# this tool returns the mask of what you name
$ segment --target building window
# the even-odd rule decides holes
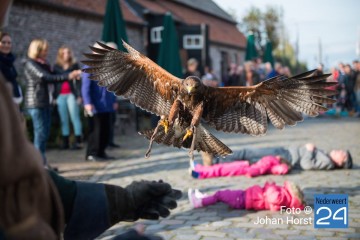
[[[239,64],[239,60],[238,53],[234,52],[236,53],[233,53],[233,58],[232,62],[236,64],[237,66]]]
[[[151,43],[161,43],[162,40],[161,35],[162,32],[164,28],[163,26],[158,26],[160,27],[155,27],[151,29],[150,34],[150,39]]]
[[[183,45],[184,49],[202,49],[203,47],[203,36],[201,35],[184,35],[183,38]]]

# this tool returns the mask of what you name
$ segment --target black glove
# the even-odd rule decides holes
[[[149,219],[157,219],[160,217],[167,217],[170,213],[169,209],[173,209],[177,207],[176,200],[182,197],[181,191],[177,190],[171,188],[170,184],[159,181],[143,181],[138,182],[136,181],[127,186],[125,189],[114,185],[105,185],[105,189],[108,201],[110,222],[112,225],[120,221],[135,221],[140,218]]]

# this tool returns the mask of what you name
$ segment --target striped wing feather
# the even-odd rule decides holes
[[[200,151],[206,152],[216,156],[225,156],[230,154],[233,152],[227,146],[209,132],[200,124],[197,131],[195,144],[194,149]],[[179,148],[190,148],[192,139],[192,136],[184,141],[182,139],[186,129],[185,125],[181,127],[184,133],[179,136],[177,136],[175,132],[175,128],[170,128],[166,135],[164,129],[161,125],[154,137],[154,141],[160,144],[164,144],[168,146],[173,146]],[[146,130],[138,133],[141,135],[144,135],[148,140],[153,135],[154,129],[151,130]]]
[[[84,55],[89,59],[82,62],[90,67],[83,70],[91,75],[91,79],[98,81],[98,85],[106,87],[110,91],[119,96],[123,96],[139,107],[157,115],[168,115],[172,104],[177,95],[180,88],[181,80],[168,72],[124,42],[123,43],[128,53],[117,50],[98,42],[101,48],[95,47],[90,47],[93,53]]]
[[[226,132],[239,132],[254,135],[262,135],[266,133],[267,129],[267,116],[274,126],[279,129],[283,129],[287,125],[294,125],[298,122],[303,120],[302,112],[312,117],[317,116],[320,112],[328,109],[321,104],[330,104],[336,102],[326,96],[335,95],[335,91],[325,89],[336,84],[332,82],[323,82],[329,76],[328,74],[317,76],[314,75],[316,69],[293,77],[287,78],[283,76],[275,77],[251,87],[241,87],[207,88],[207,97],[203,117],[209,124],[218,130]]]

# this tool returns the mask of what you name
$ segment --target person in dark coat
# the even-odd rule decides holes
[[[0,70],[7,82],[11,83],[13,94],[13,99],[15,103],[19,104],[22,102],[23,98],[22,94],[21,89],[17,81],[17,72],[14,66],[15,57],[12,52],[12,41],[11,37],[8,33],[2,32],[0,32]]]
[[[82,87],[81,89],[84,107],[86,113],[88,117],[89,123],[88,143],[85,158],[86,161],[101,161],[113,159],[113,157],[109,157],[105,151],[109,144],[110,134],[112,123],[111,115],[114,113],[118,106],[116,100],[116,96],[112,93],[108,91],[105,87],[98,86],[97,82],[90,79],[90,73],[82,73]]]
[[[44,166],[48,164],[45,156],[46,144],[49,135],[51,120],[51,107],[50,98],[52,97],[48,86],[51,83],[57,83],[79,78],[81,73],[80,69],[69,72],[71,73],[54,74],[46,60],[48,52],[49,45],[47,41],[43,39],[35,39],[30,44],[28,51],[28,58],[24,68],[24,74],[26,82],[25,105],[33,121],[34,135],[34,146],[42,152]]]

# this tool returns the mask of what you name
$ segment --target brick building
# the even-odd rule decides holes
[[[151,48],[151,35],[153,31],[149,22],[149,16],[161,16],[167,12],[171,12],[179,30],[188,27],[194,29],[198,28],[200,33],[190,37],[189,34],[180,34],[179,42],[183,51],[182,58],[188,58],[195,53],[194,49],[204,49],[205,53],[201,52],[199,59],[202,65],[211,65],[216,75],[220,76],[225,73],[230,62],[241,63],[244,58],[244,52],[246,41],[244,36],[236,27],[236,22],[223,10],[212,1],[192,0],[120,0],[123,15],[126,23],[126,27],[129,43],[141,52],[147,54]],[[50,42],[49,60],[54,63],[57,49],[64,44],[70,46],[74,51],[77,58],[82,59],[81,52],[88,52],[88,46],[101,38],[103,16],[105,12],[106,0],[14,0],[10,12],[8,24],[5,28],[12,36],[13,40],[14,52],[18,57],[17,64],[21,73],[21,60],[25,58],[28,46],[31,40],[35,38],[45,38]],[[202,40],[197,37],[204,36]]]

